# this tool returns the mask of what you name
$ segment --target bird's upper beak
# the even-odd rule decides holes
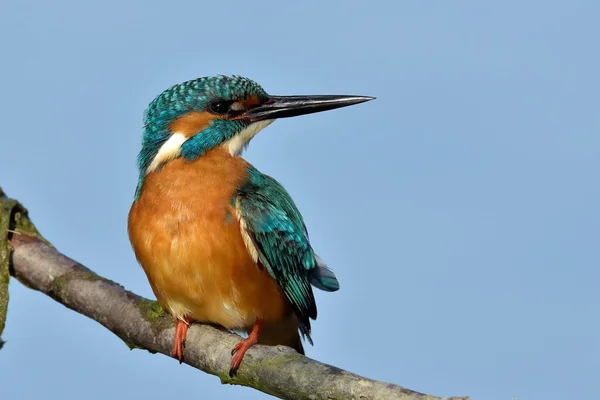
[[[338,95],[314,95],[312,96],[270,96],[266,102],[242,114],[239,118],[253,122],[270,119],[293,117],[301,115],[325,111],[357,104],[375,99],[374,97],[364,96]]]

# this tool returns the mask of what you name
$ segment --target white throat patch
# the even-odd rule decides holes
[[[242,152],[247,146],[250,141],[255,135],[274,121],[275,120],[264,120],[262,121],[254,122],[249,125],[237,134],[232,138],[224,142],[223,145],[228,151],[231,155],[236,156],[242,153]]]
[[[182,145],[188,138],[184,134],[178,133],[173,133],[168,139],[160,148],[149,167],[147,168],[146,173],[147,174],[155,170],[158,166],[179,156],[180,150]]]

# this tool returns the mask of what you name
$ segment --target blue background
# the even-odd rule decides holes
[[[35,1],[3,2],[0,18],[1,63],[0,68],[0,186],[27,206],[40,231],[64,253],[131,290],[152,298],[150,287],[131,250],[126,233],[126,219],[136,183],[135,157],[139,149],[143,109],[159,92],[180,81],[213,74],[240,74],[256,80],[272,94],[357,94],[377,96],[377,101],[336,111],[276,122],[255,138],[244,157],[285,185],[303,213],[316,251],[335,269],[343,288],[335,294],[318,292],[319,318],[314,325],[315,346],[307,349],[309,356],[364,375],[439,396],[464,395],[487,400],[600,398],[599,246],[600,96],[600,54],[598,50],[600,2],[594,1],[440,1],[167,2],[141,1]],[[144,398],[263,398],[267,396],[247,388],[220,386],[218,379],[159,355],[129,350],[118,338],[94,322],[13,281],[4,348],[0,353],[2,399],[55,398],[67,399]]]

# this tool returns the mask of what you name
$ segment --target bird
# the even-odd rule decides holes
[[[230,376],[235,375],[247,350],[256,343],[289,346],[301,354],[305,353],[300,335],[311,344],[311,323],[318,315],[312,286],[330,293],[339,290],[339,283],[334,273],[313,250],[302,215],[284,187],[272,177],[262,173],[240,155],[257,133],[277,119],[325,111],[369,101],[375,97],[342,95],[284,96],[269,95],[258,83],[246,77],[218,75],[195,79],[174,85],[161,93],[150,103],[145,112],[141,148],[137,158],[139,177],[128,219],[128,235],[137,260],[142,267],[160,306],[176,319],[172,356],[182,362],[188,326],[192,322],[216,324],[230,330],[248,334],[232,350]]]

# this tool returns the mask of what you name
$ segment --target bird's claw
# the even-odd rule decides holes
[[[243,346],[244,341],[240,341],[242,342],[237,343],[234,347],[231,352],[231,356],[234,356]]]

